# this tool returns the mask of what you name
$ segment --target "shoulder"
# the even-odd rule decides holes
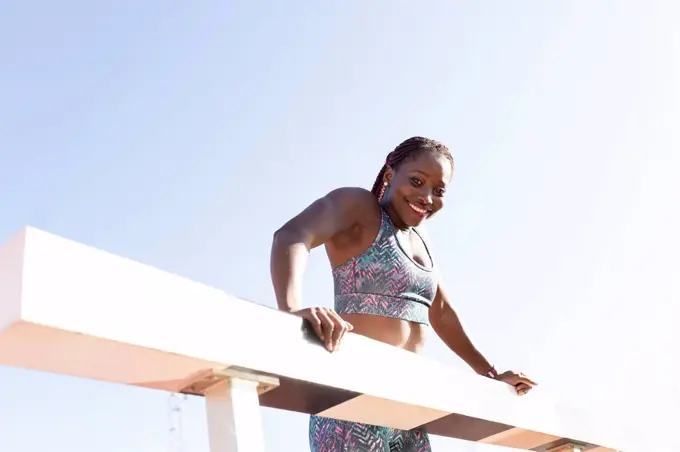
[[[342,187],[330,191],[325,197],[327,201],[331,203],[337,208],[353,216],[367,213],[372,211],[379,212],[379,206],[377,198],[368,190],[358,187]]]
[[[337,264],[345,261],[367,247],[374,239],[380,227],[381,219],[380,206],[376,197],[368,190],[356,187],[341,187],[330,192],[325,196],[334,212],[334,221],[337,232],[329,244],[332,254],[331,261]],[[341,255],[336,255],[337,251]]]
[[[340,187],[331,191],[326,195],[328,196],[353,202],[358,203],[367,202],[371,202],[377,204],[377,200],[375,196],[368,190],[364,188],[358,187]]]

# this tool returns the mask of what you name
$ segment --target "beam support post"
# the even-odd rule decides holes
[[[259,395],[279,386],[278,378],[240,368],[230,367],[225,369],[215,369],[195,375],[180,392],[188,394],[204,396],[206,405],[210,452],[265,452]]]

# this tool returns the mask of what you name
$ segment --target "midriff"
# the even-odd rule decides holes
[[[400,348],[416,353],[420,352],[424,343],[427,326],[422,324],[390,317],[368,314],[339,314],[342,318],[354,326],[352,333],[358,334]]]

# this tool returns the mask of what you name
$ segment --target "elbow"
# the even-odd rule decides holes
[[[273,233],[272,240],[272,252],[274,252],[281,247],[284,243],[289,242],[288,238],[288,234],[284,228],[280,228]]]
[[[293,246],[297,244],[304,244],[303,237],[301,233],[286,225],[285,225],[273,232],[272,243],[272,250],[281,247],[289,247]]]
[[[272,238],[274,244],[281,243],[285,241],[290,241],[293,235],[292,231],[284,225],[275,231]]]

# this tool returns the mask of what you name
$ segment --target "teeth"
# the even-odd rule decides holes
[[[409,202],[409,205],[412,209],[421,214],[425,214],[428,212],[424,209],[420,208],[413,204]]]

